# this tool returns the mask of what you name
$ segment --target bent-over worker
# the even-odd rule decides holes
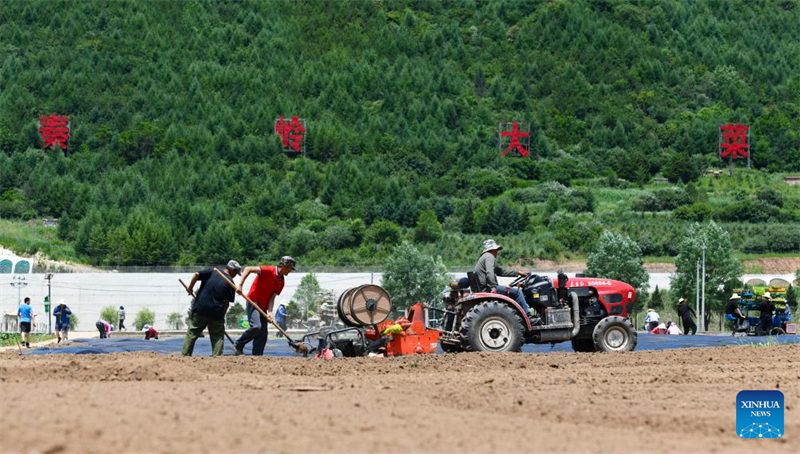
[[[224,323],[225,315],[229,304],[235,300],[235,293],[232,286],[221,276],[215,272],[214,267],[194,273],[186,291],[191,295],[195,283],[199,280],[201,284],[192,307],[182,352],[183,356],[191,356],[197,339],[201,336],[204,329],[208,328],[210,340],[212,345],[212,356],[219,356],[223,355],[225,327]],[[222,270],[232,279],[241,273],[241,267],[238,262],[231,260]]]
[[[256,277],[248,293],[248,298],[254,302],[267,314],[267,319],[248,303],[246,311],[249,327],[235,343],[235,355],[242,355],[244,347],[249,342],[253,342],[252,352],[253,356],[262,356],[268,339],[267,323],[273,320],[271,314],[273,308],[275,297],[281,293],[285,284],[285,276],[295,269],[296,262],[291,256],[284,256],[277,267],[271,266],[246,267],[239,284],[236,289],[237,293],[242,294],[244,283],[251,274],[255,273]]]

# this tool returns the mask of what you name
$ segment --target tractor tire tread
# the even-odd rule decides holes
[[[602,347],[603,343],[603,335],[608,326],[614,324],[619,324],[624,326],[627,332],[629,338],[628,345],[624,351],[633,351],[638,343],[638,337],[629,320],[619,316],[609,316],[602,319],[595,327],[592,334],[592,342],[594,347],[594,351],[601,352],[609,351]]]
[[[477,351],[474,346],[471,340],[471,334],[476,321],[482,313],[488,310],[497,310],[505,313],[516,327],[516,339],[513,346],[507,351],[519,351],[524,342],[524,323],[519,314],[507,305],[496,300],[492,300],[478,304],[468,311],[461,321],[460,333],[461,342],[464,352]]]

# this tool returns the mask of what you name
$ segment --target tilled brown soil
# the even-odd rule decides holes
[[[0,354],[0,453],[33,452],[52,453],[317,452],[353,453],[588,452],[714,452],[725,453],[798,452],[800,448],[800,345],[766,347],[739,347],[637,352],[626,354],[468,354],[331,360],[265,357],[182,358],[149,353],[74,356],[68,355],[20,357],[10,352]],[[774,440],[741,440],[735,436],[735,397],[743,389],[777,389],[785,393],[786,437]]]

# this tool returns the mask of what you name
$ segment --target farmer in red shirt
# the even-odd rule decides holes
[[[256,356],[262,356],[268,337],[267,325],[271,318],[271,313],[276,296],[282,292],[285,284],[285,276],[295,269],[296,262],[292,257],[284,256],[277,267],[271,266],[245,267],[241,280],[236,289],[237,293],[242,294],[244,284],[250,274],[257,274],[247,296],[268,314],[269,320],[263,316],[249,304],[247,308],[247,315],[250,326],[235,343],[235,355],[242,355],[244,347],[248,342],[253,341],[252,354]]]

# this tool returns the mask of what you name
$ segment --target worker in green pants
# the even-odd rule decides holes
[[[222,276],[214,272],[213,267],[195,273],[187,289],[190,295],[195,284],[199,280],[201,284],[196,296],[188,322],[188,327],[182,351],[183,356],[192,356],[194,346],[204,329],[208,328],[210,338],[212,346],[212,356],[221,356],[223,352],[225,328],[224,319],[228,306],[235,299],[235,291]],[[241,273],[241,267],[238,262],[231,260],[224,268],[224,272],[232,279]]]

